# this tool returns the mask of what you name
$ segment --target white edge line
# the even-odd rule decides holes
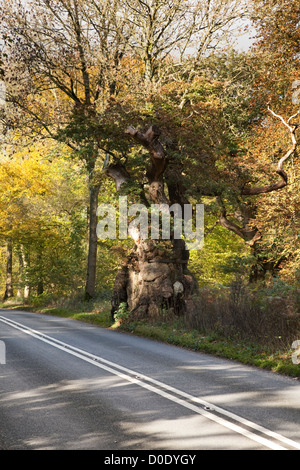
[[[70,354],[75,356],[124,379],[125,380],[138,385],[146,389],[162,396],[201,415],[253,440],[273,450],[286,450],[285,448],[251,432],[237,425],[226,420],[183,400],[143,382],[138,379],[142,379],[201,405],[211,408],[215,411],[253,429],[300,450],[300,444],[241,417],[216,406],[206,401],[193,396],[171,386],[165,384],[149,377],[109,361],[99,356],[97,356],[39,332],[19,323],[0,316],[0,320],[10,326],[20,330],[25,333]],[[125,374],[121,373],[111,367],[127,372]],[[132,374],[140,378],[133,378],[126,374]],[[96,361],[102,362],[102,364]],[[109,366],[103,365],[108,364]]]

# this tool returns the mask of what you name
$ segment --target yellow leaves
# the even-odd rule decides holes
[[[6,155],[0,155],[0,238],[14,237],[18,239],[21,237],[31,236],[38,233],[47,221],[51,212],[48,207],[48,202],[55,190],[57,184],[59,184],[60,176],[59,172],[55,172],[57,165],[51,163],[49,156],[51,149],[50,145],[38,142],[29,146],[24,144],[17,147],[16,140],[8,151]]]
[[[5,195],[10,198],[10,202],[16,198],[29,197],[36,197],[45,194],[49,188],[46,177],[48,164],[43,160],[43,148],[37,148],[31,149],[26,147],[6,157],[2,157],[0,168],[0,180],[1,196],[4,197]]]
[[[12,158],[14,159],[7,160],[1,164],[0,171],[0,179],[2,198],[4,194],[13,199],[23,197],[33,197],[39,195],[44,194],[47,189],[47,184],[44,179],[45,171],[45,165],[35,159],[23,159],[16,155]]]

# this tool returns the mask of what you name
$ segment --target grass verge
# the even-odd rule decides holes
[[[11,301],[0,305],[2,308],[15,309],[68,318],[92,324],[101,327],[128,333],[195,351],[213,355],[271,371],[295,378],[300,378],[300,364],[292,363],[292,355],[294,351],[289,347],[283,347],[279,350],[263,345],[231,338],[225,337],[218,333],[205,334],[199,331],[186,328],[182,320],[172,320],[152,322],[146,321],[133,322],[127,319],[113,323],[110,317],[110,301],[103,299],[87,303],[73,300],[53,304],[37,305]]]

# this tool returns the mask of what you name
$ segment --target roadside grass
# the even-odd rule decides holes
[[[77,320],[82,322],[89,323],[105,328],[110,328],[112,324],[110,313],[110,302],[105,299],[101,299],[101,304],[98,300],[94,302],[85,302],[74,298],[72,299],[61,299],[55,300],[53,298],[50,302],[46,301],[45,302],[32,300],[25,303],[17,300],[12,300],[0,303],[0,308],[5,308],[13,310],[28,311],[45,315],[50,315]]]
[[[300,365],[292,362],[293,351],[289,345],[278,349],[273,347],[233,337],[229,338],[217,332],[205,333],[195,329],[187,328],[182,319],[165,319],[165,321],[131,321],[129,317],[112,322],[110,314],[110,302],[107,298],[103,297],[87,303],[74,298],[59,300],[43,303],[43,301],[26,303],[19,301],[11,301],[0,304],[1,308],[33,312],[45,315],[52,315],[67,318],[126,333],[173,345],[191,350],[221,357],[274,372],[292,377],[296,379],[300,377]]]
[[[243,341],[226,338],[218,333],[204,334],[196,330],[192,330],[186,329],[183,323],[179,321],[175,321],[172,323],[156,323],[142,322],[136,323],[124,322],[119,328],[119,330],[129,332],[138,336],[145,337],[195,351],[201,352],[236,361],[245,364],[268,370],[290,376],[296,378],[300,377],[300,365],[293,364],[292,359],[292,355],[294,351],[289,348],[285,348],[275,351],[271,348],[256,343]]]

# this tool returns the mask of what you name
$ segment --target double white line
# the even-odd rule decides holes
[[[295,449],[300,450],[300,444],[281,435],[265,428],[226,410],[212,404],[202,399],[193,396],[187,393],[163,383],[145,375],[141,374],[83,350],[58,340],[10,319],[0,316],[0,321],[56,348],[83,360],[111,373],[127,381],[139,386],[163,397],[198,414],[254,441],[272,450],[291,450]]]

